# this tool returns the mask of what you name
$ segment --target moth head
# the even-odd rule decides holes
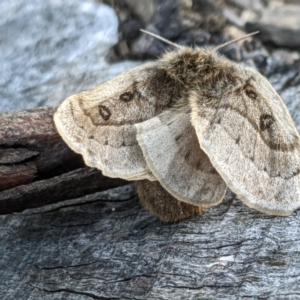
[[[218,52],[218,50],[242,39],[244,39],[258,33],[257,31],[214,48],[201,48],[195,47],[195,48],[179,45],[150,32],[141,29],[141,31],[175,47],[175,51],[170,51],[164,54],[160,59],[162,66],[168,73],[168,75],[178,83],[189,88],[211,85],[212,86],[221,81],[226,84],[227,80],[232,79],[232,77],[228,78],[228,74],[232,74],[232,63],[223,57]]]
[[[162,37],[150,32],[141,29],[141,31],[154,37],[166,43],[175,47],[175,51],[171,51],[167,52],[160,57],[160,62],[165,70],[167,70],[168,75],[180,83],[185,84],[194,79],[198,75],[199,71],[199,64],[206,64],[206,59],[205,50],[200,48],[194,48],[180,45],[172,42]]]

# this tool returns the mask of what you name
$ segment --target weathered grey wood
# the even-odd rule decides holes
[[[298,211],[288,218],[271,217],[252,210],[245,206],[230,194],[222,204],[209,210],[203,215],[175,224],[165,224],[141,208],[137,201],[130,192],[124,192],[108,198],[98,195],[84,200],[96,202],[75,206],[70,204],[61,209],[48,207],[49,212],[34,210],[29,210],[25,213],[0,216],[1,232],[0,255],[0,298],[8,300],[13,299],[62,299],[66,300],[111,299],[242,299],[298,299],[300,291],[300,270],[299,266],[300,256],[300,216]]]
[[[24,209],[39,207],[44,205],[78,197],[119,186],[124,185],[129,182],[116,178],[109,178],[102,175],[101,171],[87,167],[85,168],[80,168],[55,177],[23,185],[7,190],[0,192],[0,214],[4,214],[23,211]]]
[[[15,213],[0,216],[0,299],[9,300],[61,299],[65,300],[116,299],[298,299],[300,294],[300,250],[299,235],[300,221],[299,210],[287,218],[267,216],[250,209],[229,193],[223,203],[206,211],[203,215],[175,224],[164,224],[141,207],[129,186],[121,188],[52,204]],[[44,48],[53,53],[52,45],[65,45],[77,51],[87,41],[97,49],[97,34],[91,34],[91,26],[97,27],[86,15],[91,13],[85,1],[43,1],[5,0],[15,5],[16,14],[8,14],[9,26],[1,31],[13,35],[14,43],[7,43],[3,57],[8,61],[16,59],[12,67],[4,64],[5,72],[1,80],[2,89],[8,100],[17,103],[24,100],[23,106],[33,105],[30,101],[34,98],[35,103],[43,103],[47,100],[57,103],[71,93],[94,86],[106,71],[99,71],[97,63],[101,58],[97,53],[90,50],[74,59],[73,52],[69,55],[58,47],[54,55],[39,56]],[[281,54],[278,59],[259,44],[251,43],[247,51],[242,52],[241,60],[264,72],[286,102],[299,131],[300,129],[300,91],[299,62],[293,60],[288,63]],[[2,149],[0,163],[22,165],[28,159],[36,163],[38,149],[25,147],[22,143],[18,148],[9,146]],[[34,186],[39,181],[57,180],[56,176],[46,171],[42,178],[30,177],[30,182],[22,186],[32,185],[32,191],[38,191]],[[32,17],[49,22],[42,26],[33,22],[36,32],[27,27],[23,30],[14,24],[31,24]],[[60,5],[71,2],[78,7],[82,4],[86,10],[81,14],[76,14],[68,7],[61,10]],[[58,26],[59,32],[52,31],[52,24],[73,24],[85,24],[62,34],[67,26]],[[54,173],[58,176],[74,175],[73,180],[84,171],[70,163],[68,175]],[[166,14],[162,14],[166,24],[159,28],[177,34],[169,21]],[[46,192],[41,191],[26,201],[43,201]],[[29,39],[17,39],[26,33],[31,37],[38,37],[35,43],[29,43]],[[85,40],[77,45],[76,35],[70,38],[71,31]],[[202,31],[184,33],[188,40]],[[18,50],[17,55],[13,46],[23,43],[27,47]],[[33,7],[44,5],[48,8],[40,14],[41,8],[35,12]],[[72,187],[71,180],[69,188],[76,190],[82,185],[81,181]],[[32,13],[26,15],[25,22],[22,14],[28,10],[27,3]],[[63,186],[57,192],[72,193]],[[204,3],[209,1],[184,1],[188,3]],[[85,188],[95,183],[87,179]],[[20,17],[17,22],[11,21],[18,13]],[[70,12],[70,19],[66,18],[66,11]],[[97,60],[89,60],[93,53]],[[48,66],[61,66],[54,70]],[[63,22],[56,22],[58,15]],[[1,43],[2,50],[6,40]],[[89,168],[88,174],[94,175]],[[10,53],[9,59],[4,54]],[[78,62],[87,61],[86,65]],[[2,15],[7,11],[2,9]]]
[[[0,114],[0,190],[11,188],[18,185],[32,182],[36,176],[43,178],[49,172],[62,165],[74,160],[80,161],[80,157],[69,149],[56,131],[53,121],[53,114],[57,108],[38,108],[38,109],[16,112],[8,112]],[[19,172],[18,167],[22,166],[26,167],[30,163],[26,171],[22,169]],[[12,182],[11,174],[15,174],[16,179]]]
[[[102,175],[101,171],[86,167],[83,162],[82,157],[71,151],[58,134],[53,123],[53,114],[56,108],[41,108],[37,109],[25,111],[4,113],[0,114],[0,214],[22,211],[22,210],[77,197],[83,196],[87,194],[126,184],[127,182],[120,179],[108,178]]]

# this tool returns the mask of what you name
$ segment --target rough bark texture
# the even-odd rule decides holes
[[[270,299],[298,299],[300,290],[299,284],[300,276],[299,266],[300,256],[299,247],[300,219],[298,211],[288,218],[271,217],[252,210],[245,206],[230,193],[227,198],[221,205],[207,210],[205,214],[176,224],[163,223],[143,209],[129,192],[123,192],[123,201],[120,193],[113,198],[103,198],[100,193],[96,197],[84,199],[88,201],[98,200],[92,203],[75,205],[71,203],[62,208],[48,206],[48,211],[30,210],[25,213],[1,216],[0,295],[1,299],[85,299]]]
[[[102,175],[101,171],[86,167],[82,161],[82,157],[71,151],[58,134],[53,123],[53,114],[56,108],[42,108],[33,110],[17,112],[12,112],[0,114],[0,214],[22,211],[27,208],[32,208],[55,202],[82,196],[91,193],[126,184],[124,180],[108,178]]]
[[[298,211],[286,218],[265,215],[248,208],[230,192],[221,204],[208,210],[202,215],[174,224],[163,223],[142,208],[130,185],[90,195],[98,189],[112,187],[110,179],[104,179],[98,171],[84,167],[80,158],[67,149],[54,130],[51,116],[54,109],[29,112],[7,113],[0,118],[0,186],[0,208],[15,212],[0,216],[0,299],[8,300],[49,299],[78,300],[103,299],[298,299],[300,294],[300,215]],[[57,105],[64,97],[89,88],[137,64],[132,62],[113,64],[103,63],[101,55],[113,41],[108,42],[116,30],[115,20],[110,23],[106,18],[109,14],[107,6],[101,13],[101,4],[91,0],[38,1],[4,0],[0,2],[0,37],[1,43],[0,110],[33,108],[38,105]],[[136,54],[148,57],[165,50],[166,45],[138,33],[140,24],[179,43],[201,44],[220,44],[229,37],[224,32],[231,33],[231,38],[241,35],[245,25],[244,13],[260,10],[273,1],[226,0],[224,10],[218,12],[226,17],[226,27],[216,34],[196,24],[206,24],[202,10],[216,7],[214,0],[181,0],[196,10],[191,19],[183,18],[174,5],[180,1],[161,0],[161,8],[145,14],[141,0],[105,1],[112,3],[126,2],[132,18],[120,17],[125,12],[122,8],[118,11],[123,37],[115,54],[118,59]],[[264,47],[258,35],[253,42],[245,41],[243,46],[234,44],[223,50],[231,58],[256,68],[266,76],[285,101],[299,131],[300,129],[300,101],[299,52]],[[157,0],[145,0],[144,5],[151,6]],[[283,23],[278,20],[272,27],[277,28]],[[23,210],[31,205],[35,206],[45,206]],[[187,14],[195,10],[186,8]]]

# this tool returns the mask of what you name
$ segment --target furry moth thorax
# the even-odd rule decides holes
[[[234,69],[235,64],[222,56],[216,50],[207,48],[199,48],[181,47],[178,49],[165,53],[159,60],[162,66],[167,72],[170,77],[177,82],[189,87],[206,87],[215,86],[215,84],[219,82],[228,83],[233,81],[239,78]]]

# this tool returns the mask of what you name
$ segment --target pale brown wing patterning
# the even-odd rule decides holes
[[[133,69],[120,75],[113,79],[89,91],[78,94],[66,99],[58,109],[54,117],[57,129],[68,145],[76,152],[82,154],[87,165],[101,169],[106,176],[113,177],[119,177],[129,180],[146,179],[155,180],[146,164],[141,150],[136,140],[136,131],[134,124],[148,119],[158,114],[178,97],[177,93],[180,91],[164,70],[156,63],[151,63]]]
[[[225,183],[248,205],[260,211],[276,215],[289,215],[300,206],[300,137],[283,102],[265,78],[255,71],[233,63],[209,49],[193,49],[181,46],[177,52],[173,51],[166,54],[157,62],[141,66],[124,73],[90,91],[73,96],[64,101],[56,113],[54,119],[59,132],[70,147],[75,151],[82,154],[87,164],[102,170],[105,175],[132,180],[144,179],[159,180],[161,184],[171,195],[179,200],[194,204],[213,205],[221,201],[225,192]],[[151,193],[150,185],[143,185]]]
[[[204,212],[204,208],[197,206],[192,205],[179,201],[175,198],[170,195],[166,190],[162,188],[158,181],[151,182],[147,180],[143,180],[141,181],[136,181],[135,184],[140,200],[145,207],[153,214],[160,218],[162,221],[169,222],[176,222],[187,218]]]
[[[206,153],[217,170],[231,189],[249,206],[263,212],[276,215],[289,215],[300,206],[300,152],[299,135],[287,110],[282,100],[265,78],[254,70],[235,65],[228,75],[226,84],[215,82],[216,87],[222,86],[222,89],[205,88],[199,87],[190,93],[190,103],[192,110],[192,123],[195,128],[201,147]]]
[[[190,115],[187,113],[181,113],[176,110],[171,109],[158,116],[144,122],[136,124],[137,132],[137,139],[142,149],[146,161],[151,171],[165,189],[174,197],[181,201],[195,205],[210,206],[215,205],[221,202],[226,191],[226,184],[211,164],[207,156],[200,148],[195,131],[190,121]]]

